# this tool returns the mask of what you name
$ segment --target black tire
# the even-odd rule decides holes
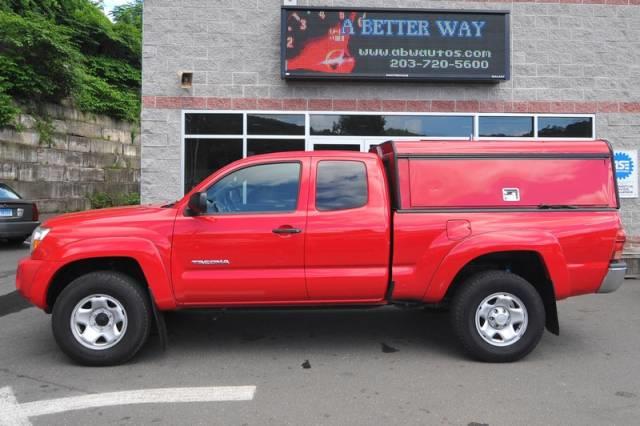
[[[133,357],[145,343],[150,333],[153,317],[148,293],[135,280],[128,276],[117,272],[107,271],[90,272],[76,279],[65,288],[58,297],[53,307],[52,318],[52,327],[55,340],[64,353],[80,364],[91,366],[106,366],[124,363]],[[122,306],[126,314],[127,324],[124,333],[114,346],[104,349],[93,349],[86,347],[75,337],[71,327],[71,317],[77,304],[84,299],[93,295],[106,295],[118,301]]]
[[[25,237],[12,237],[7,239],[8,243],[11,245],[22,245],[25,241],[28,236],[23,236]]]
[[[545,311],[543,302],[539,293],[528,281],[517,275],[504,271],[486,271],[474,275],[465,281],[454,296],[451,311],[452,327],[455,334],[468,354],[475,359],[486,362],[511,362],[519,360],[531,352],[538,344],[544,331],[545,319]],[[518,340],[506,346],[497,346],[485,340],[476,326],[476,312],[484,300],[493,294],[504,292],[517,297],[527,310],[527,324]],[[480,318],[479,323],[484,324]]]

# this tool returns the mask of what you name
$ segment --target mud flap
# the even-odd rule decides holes
[[[156,305],[153,297],[150,291],[149,292],[153,312],[154,320],[157,330],[162,350],[166,351],[168,344],[168,334],[164,317],[164,313],[158,309]]]

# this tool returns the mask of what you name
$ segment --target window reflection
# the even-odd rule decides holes
[[[185,193],[189,191],[196,185],[212,173],[222,167],[232,162],[242,158],[242,139],[199,139],[189,138],[185,140],[185,166],[184,187]]]
[[[591,138],[593,134],[593,126],[591,117],[538,117],[538,136],[541,137],[578,138]]]
[[[277,152],[294,151],[305,151],[305,143],[304,139],[247,139],[247,156]]]
[[[300,114],[247,114],[247,133],[254,135],[305,135],[305,116]]]
[[[314,150],[317,151],[336,150],[353,151],[360,151],[360,144],[314,144]]]
[[[204,135],[242,135],[243,131],[243,114],[222,114],[200,113],[187,113],[185,116],[185,134]]]
[[[533,137],[533,117],[529,116],[481,116],[479,119],[479,137]]]
[[[277,212],[292,211],[296,210],[300,171],[300,163],[278,163],[257,165],[238,170],[226,176],[207,189],[207,212],[217,214],[252,212]]]
[[[355,161],[322,161],[318,163],[316,190],[316,208],[321,211],[350,209],[360,207],[365,205],[368,197],[367,190],[367,184],[365,167],[364,163]]]
[[[417,137],[421,136],[434,137],[467,137],[473,133],[473,116],[433,116],[411,115],[356,115],[318,114],[310,116],[311,125],[310,134],[315,135],[358,136],[402,136]]]

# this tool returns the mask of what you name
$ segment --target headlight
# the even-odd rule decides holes
[[[37,248],[47,235],[50,231],[50,228],[38,227],[33,231],[31,238],[30,248],[31,254]]]

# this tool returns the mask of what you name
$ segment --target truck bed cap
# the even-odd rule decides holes
[[[489,154],[580,154],[611,156],[611,148],[607,141],[603,140],[586,141],[582,140],[546,140],[526,141],[518,140],[448,141],[427,140],[423,141],[390,141],[383,144],[388,146],[383,148],[383,152],[389,152],[386,150],[393,150],[397,156],[428,155],[437,155],[454,154],[458,155]]]

